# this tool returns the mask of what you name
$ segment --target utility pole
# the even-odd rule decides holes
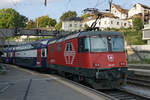
[[[109,9],[111,13],[111,8],[113,0],[109,0]]]
[[[44,5],[47,6],[47,0],[45,0]]]

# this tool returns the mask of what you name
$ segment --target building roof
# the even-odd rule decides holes
[[[98,12],[102,14],[100,18],[108,17],[111,18],[120,18],[115,16],[111,13],[103,12]],[[82,22],[86,22],[91,20],[95,20],[97,17],[97,15],[95,14],[93,14],[91,15],[82,21]]]
[[[112,4],[112,6],[114,6],[119,12],[127,14],[129,10],[121,8],[121,6],[120,5]]]
[[[136,4],[138,4],[142,6],[142,7],[146,9],[150,9],[150,7],[147,6],[139,3]],[[135,3],[134,7],[136,5]]]
[[[65,21],[82,21],[84,19],[80,17],[70,17],[64,20]]]
[[[101,12],[102,15],[101,18],[107,17],[114,18],[118,18],[120,17],[114,16],[115,15],[111,13]]]

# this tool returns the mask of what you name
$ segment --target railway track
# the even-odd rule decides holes
[[[126,91],[118,89],[114,89],[116,90],[108,90],[100,91],[115,98],[118,100],[147,100],[147,98],[142,97],[135,94],[130,93]]]
[[[150,77],[146,76],[143,76],[137,75],[133,77],[128,77],[128,81],[127,82],[131,84],[134,84],[144,86],[150,87]]]
[[[130,93],[134,93],[132,94],[138,95],[147,99],[148,100],[150,100],[150,77],[149,76],[139,75],[135,75],[131,77],[128,77],[127,81],[127,85],[121,88],[125,91],[128,91]]]

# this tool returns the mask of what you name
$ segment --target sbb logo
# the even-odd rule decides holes
[[[114,60],[114,55],[112,54],[108,55],[107,54],[108,61],[113,62]]]

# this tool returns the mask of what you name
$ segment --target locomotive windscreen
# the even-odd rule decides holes
[[[116,52],[123,52],[124,50],[124,42],[123,37],[117,36],[103,36],[105,37],[97,36],[93,36],[89,37],[79,38],[78,44],[79,46],[78,51],[81,52],[109,52],[107,51],[111,52],[109,51]]]
[[[108,47],[107,38],[105,37],[92,37],[90,38],[91,42],[91,52],[107,52],[108,51]]]
[[[113,51],[116,52],[114,51],[119,52],[124,51],[124,42],[123,38],[119,37],[112,37],[111,42],[112,47],[112,51]]]

